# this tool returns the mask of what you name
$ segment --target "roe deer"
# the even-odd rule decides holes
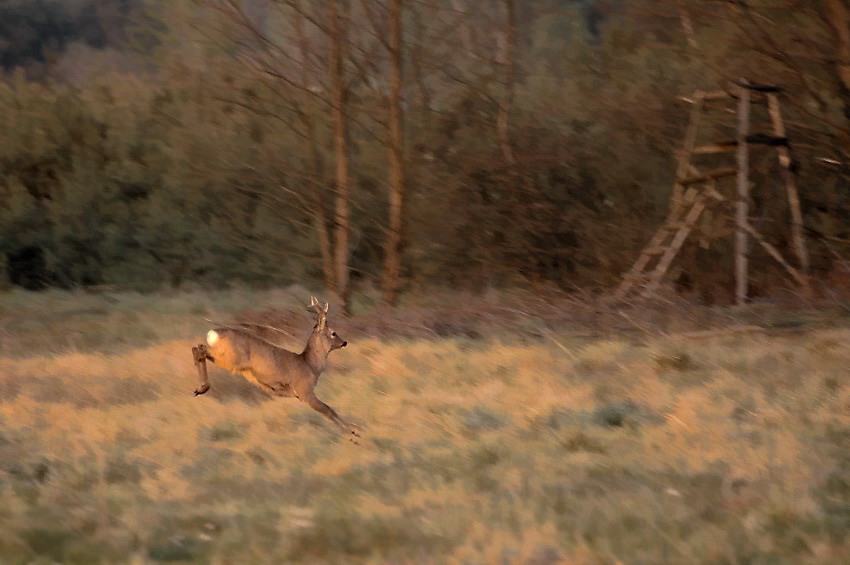
[[[210,330],[207,335],[207,344],[196,345],[192,350],[201,385],[194,392],[195,396],[204,394],[210,387],[205,360],[211,361],[232,372],[240,374],[261,388],[277,396],[298,398],[325,416],[345,432],[355,437],[360,437],[357,431],[339,417],[337,413],[317,397],[314,391],[319,376],[324,369],[329,352],[346,346],[347,342],[327,325],[328,304],[321,306],[313,296],[307,310],[316,313],[317,321],[302,353],[297,354],[267,342],[251,333],[247,329],[232,327],[223,327]]]

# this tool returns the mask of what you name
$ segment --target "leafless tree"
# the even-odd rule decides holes
[[[387,45],[390,63],[389,67],[388,122],[389,198],[389,215],[384,253],[383,280],[383,298],[385,303],[395,305],[398,295],[402,259],[405,200],[406,196],[406,183],[404,165],[404,118],[402,104],[402,77],[403,55],[402,0],[390,0],[388,9],[389,39]]]

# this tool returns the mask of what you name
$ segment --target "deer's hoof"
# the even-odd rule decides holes
[[[210,386],[209,384],[204,384],[194,391],[194,396],[196,396],[201,395],[205,393],[209,390]]]

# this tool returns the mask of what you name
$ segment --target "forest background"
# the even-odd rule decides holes
[[[629,563],[850,563],[850,177],[850,0],[0,0],[0,338],[0,560],[4,563],[507,563],[611,565]],[[780,86],[817,300],[809,300],[764,249],[750,239],[750,304],[733,307],[734,177],[717,182],[724,199],[707,209],[673,264],[660,300],[612,305],[605,298],[667,215],[694,91],[735,91],[741,79]],[[210,363],[211,391],[199,397],[191,351],[213,324],[244,324],[258,338],[298,352],[315,320],[303,310],[311,293],[330,303],[332,325],[350,344],[330,356],[317,393],[362,432],[359,446],[349,442],[320,414],[294,399],[280,399]],[[788,200],[775,147],[751,146],[749,223],[795,267]],[[706,116],[699,144],[736,137],[733,99]],[[752,104],[752,133],[772,133],[764,105]]]
[[[324,283],[346,304],[352,292],[380,291],[383,302],[394,303],[402,293],[437,287],[477,289],[521,284],[570,290],[612,287],[665,216],[693,91],[731,88],[737,80],[780,85],[799,186],[813,274],[820,292],[830,294],[848,279],[847,244],[850,237],[850,3],[844,0],[735,2],[579,0],[331,0],[9,0],[0,5],[0,285],[28,288],[110,286],[142,291],[241,284],[258,287]],[[711,304],[732,299],[732,228],[722,210],[701,219],[694,244],[685,247],[670,275],[679,289]],[[751,221],[781,252],[788,250],[790,223],[774,153],[754,152]],[[751,294],[770,295],[793,284],[759,247],[752,247]],[[726,114],[717,128],[734,127],[734,114]]]

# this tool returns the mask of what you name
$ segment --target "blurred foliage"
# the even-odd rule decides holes
[[[748,8],[712,4],[699,8],[674,0],[642,2],[537,0],[518,4],[516,83],[506,81],[504,5],[491,9],[469,2],[409,4],[405,25],[406,172],[409,186],[404,278],[408,290],[435,283],[471,289],[518,284],[554,284],[564,288],[608,286],[629,266],[665,214],[690,106],[679,99],[697,89],[714,90],[742,77],[787,87],[785,110],[796,159],[815,274],[828,285],[847,267],[845,242],[850,235],[850,192],[844,166],[828,169],[818,158],[850,159],[850,99],[828,15],[828,1],[783,14],[775,1]],[[235,4],[216,0],[115,0],[110,2],[41,0],[0,5],[0,43],[14,46],[3,51],[0,106],[0,285],[30,288],[112,285],[146,291],[195,284],[219,286],[235,282],[261,286],[320,281],[322,270],[314,221],[319,210],[330,227],[333,168],[321,3],[254,0]],[[386,213],[386,55],[369,29],[383,29],[380,4],[365,2],[348,12],[353,21],[347,65],[353,200],[351,266],[355,282],[379,278]],[[686,246],[671,273],[683,288],[711,302],[729,298],[732,245],[720,210],[700,225],[694,245]],[[783,251],[790,229],[775,158],[754,156],[753,223]],[[752,249],[753,293],[767,293],[787,284],[782,272],[761,249]],[[504,160],[495,123],[512,88],[509,125],[514,162]]]

